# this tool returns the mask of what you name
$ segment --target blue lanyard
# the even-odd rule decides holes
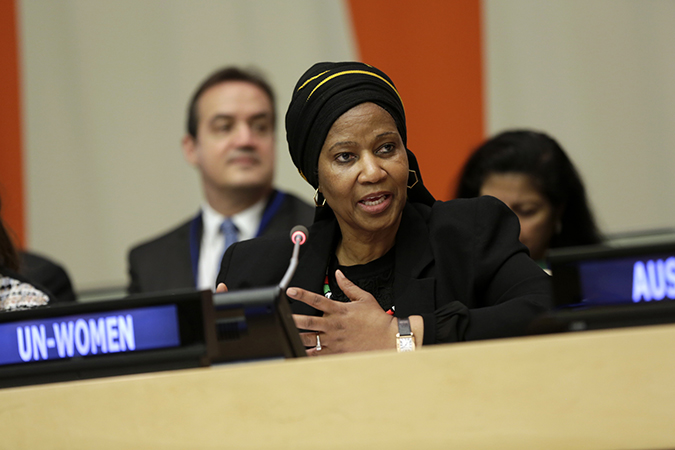
[[[191,220],[189,231],[189,241],[191,264],[193,279],[196,288],[198,284],[198,272],[200,249],[200,239],[203,226],[202,213],[201,211]],[[272,198],[267,204],[264,211],[255,237],[260,237],[279,210],[286,196],[285,193],[275,190],[272,194]]]
[[[255,237],[260,237],[263,233],[269,224],[280,208],[286,196],[284,192],[277,191],[275,190],[272,194],[272,198],[268,202],[262,216],[257,233],[256,233]]]

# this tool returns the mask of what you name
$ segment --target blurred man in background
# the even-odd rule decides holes
[[[183,153],[187,161],[199,170],[205,200],[198,214],[171,231],[132,249],[129,254],[130,283],[127,292],[138,293],[183,288],[214,289],[223,253],[233,242],[276,233],[288,233],[292,227],[299,224],[310,226],[315,209],[293,195],[276,190],[273,186],[275,151],[275,125],[276,119],[274,94],[268,83],[259,74],[229,66],[213,73],[197,88],[189,104],[186,136],[182,140]]]

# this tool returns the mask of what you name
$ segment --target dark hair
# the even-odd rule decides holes
[[[7,230],[4,225],[4,224],[0,215],[0,267],[4,267],[11,270],[18,271],[19,263],[18,255]],[[1,202],[0,204],[0,211],[1,209]]]
[[[479,196],[482,185],[488,176],[495,173],[522,173],[530,176],[539,192],[547,198],[554,208],[563,207],[560,233],[554,235],[549,244],[550,248],[601,243],[601,237],[588,204],[584,186],[576,169],[559,144],[552,138],[544,133],[526,130],[511,130],[499,134],[487,141],[477,148],[464,166],[455,195],[460,198],[470,198]]]
[[[187,131],[193,138],[197,138],[198,123],[199,121],[197,108],[197,104],[202,94],[211,87],[227,82],[236,81],[240,81],[247,82],[260,88],[266,93],[270,101],[273,115],[272,120],[273,126],[276,121],[275,97],[272,89],[268,82],[257,71],[250,69],[245,70],[232,66],[219,69],[214,72],[205,79],[198,87],[192,96],[188,108]]]

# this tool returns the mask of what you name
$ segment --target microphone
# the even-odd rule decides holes
[[[300,239],[299,245],[303,245],[306,241],[308,232],[307,228],[301,225],[296,225],[290,232],[291,241],[295,244]]]
[[[299,247],[306,242],[308,232],[307,228],[301,225],[297,225],[290,231],[290,238],[294,245],[292,256],[287,271],[278,286],[284,291],[286,290],[291,279],[297,267],[298,263]]]

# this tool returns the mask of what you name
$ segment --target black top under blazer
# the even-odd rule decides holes
[[[165,234],[137,246],[129,252],[128,261],[130,280],[127,290],[129,294],[188,288],[195,288],[196,284],[192,269],[192,260],[190,246],[190,233],[191,219]],[[286,193],[279,208],[266,227],[262,232],[262,236],[279,234],[285,236],[298,224],[307,225],[311,223],[314,215],[314,208],[292,194]],[[201,242],[201,227],[197,242]]]
[[[395,242],[394,288],[396,316],[422,315],[424,320],[424,345],[439,343],[513,336],[524,334],[530,322],[551,306],[549,277],[529,256],[526,247],[519,242],[519,221],[506,205],[492,197],[438,201],[431,206],[407,202]],[[217,282],[225,282],[229,290],[278,284],[285,272],[291,257],[293,245],[288,236],[272,238],[264,237],[231,245],[224,256]],[[315,222],[310,228],[307,242],[301,247],[298,267],[289,285],[321,294],[330,255],[335,251],[340,234],[336,218]],[[320,312],[301,302],[291,300],[293,313],[316,315]]]

